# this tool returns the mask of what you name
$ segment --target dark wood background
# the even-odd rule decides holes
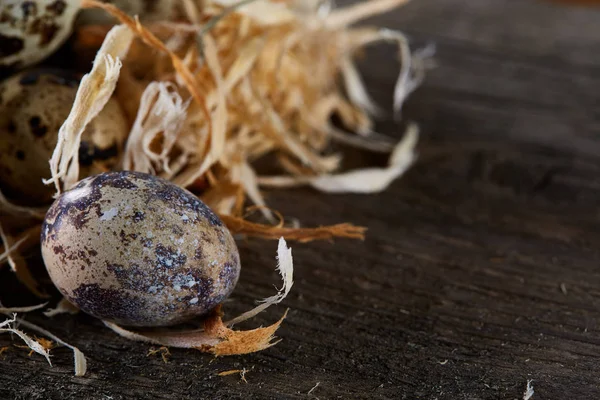
[[[385,193],[375,196],[321,194],[308,189],[268,192],[269,204],[308,225],[347,221],[369,226],[367,240],[294,245],[296,284],[283,305],[273,308],[245,326],[272,323],[289,307],[291,312],[278,333],[283,342],[259,354],[215,359],[195,351],[173,350],[168,363],[147,354],[149,347],[117,337],[89,316],[61,316],[51,321],[39,316],[27,317],[81,348],[89,358],[89,373],[84,377],[72,377],[72,352],[60,348],[53,350],[53,369],[38,355],[28,357],[26,350],[15,348],[7,335],[0,335],[0,346],[11,346],[0,358],[0,399],[176,399],[283,398],[314,399],[521,399],[528,379],[533,381],[535,399],[600,399],[600,106],[600,10],[572,8],[531,0],[415,0],[407,6],[370,22],[407,32],[416,45],[436,43],[438,66],[406,105],[404,116],[420,123],[423,133],[418,164]],[[226,310],[233,314],[251,307],[254,299],[271,295],[278,276],[273,271],[276,242],[251,241],[239,243],[244,266],[241,281]],[[371,52],[366,72],[376,97],[389,105],[395,70],[386,47]],[[218,371],[247,368],[247,384],[234,375],[220,378]],[[354,154],[354,163],[383,163],[379,155]],[[381,131],[397,136],[400,128],[390,121],[380,124]],[[15,284],[5,270],[0,277],[4,292]]]

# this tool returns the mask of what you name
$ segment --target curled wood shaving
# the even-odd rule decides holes
[[[31,350],[44,356],[51,366],[49,350],[55,346],[50,340],[42,338],[36,340],[32,339],[23,332],[14,327],[16,325],[21,325],[29,329],[41,334],[55,342],[72,350],[74,354],[75,376],[82,376],[86,373],[87,367],[87,362],[82,352],[77,348],[65,342],[48,331],[36,325],[22,319],[17,319],[16,313],[25,313],[40,309],[46,306],[47,303],[37,305],[24,307],[0,307],[0,314],[12,315],[12,319],[8,319],[0,324],[0,332],[11,332],[17,334],[27,345]],[[9,325],[13,324],[13,328]]]
[[[216,97],[209,96],[209,109],[214,105],[211,103],[216,103],[216,107],[215,112],[211,114],[214,118],[209,115],[209,121],[208,134],[206,138],[209,142],[208,148],[205,143],[203,146],[209,149],[197,167],[193,167],[179,178],[179,184],[186,186],[190,184],[204,174],[220,158],[225,146],[228,115],[226,106],[225,93],[222,72],[217,59],[217,51],[216,46],[211,38],[208,35],[203,38],[204,42],[204,50],[206,57],[206,63],[216,83]]]
[[[254,171],[247,162],[240,162],[232,167],[232,183],[241,185],[244,189],[251,201],[257,206],[268,221],[272,223],[274,222],[273,213],[267,208],[266,203],[259,189],[256,175]]]
[[[195,23],[199,23],[200,21],[200,13],[196,3],[194,0],[182,0],[182,4],[184,12],[184,13],[191,22]]]
[[[236,370],[229,370],[220,372],[216,375],[221,376],[227,376],[235,374],[238,374],[242,372],[242,370],[238,369],[234,369]]]
[[[225,323],[227,326],[231,326],[254,317],[272,305],[280,303],[289,293],[293,284],[293,261],[291,248],[287,248],[285,240],[281,238],[278,245],[277,260],[278,260],[277,269],[281,276],[283,281],[283,286],[276,295],[264,299],[260,301],[261,304],[251,310],[248,311]]]
[[[533,380],[527,380],[526,384],[526,388],[523,394],[523,400],[530,400],[533,396],[535,392],[532,384]]]
[[[229,370],[217,373],[217,376],[229,376],[235,374],[239,374],[240,378],[244,383],[248,383],[248,382],[245,376],[246,376],[247,372],[250,372],[245,368],[241,369]]]
[[[195,348],[201,351],[212,353],[216,355],[234,355],[245,354],[263,350],[279,342],[274,340],[274,334],[286,316],[288,311],[275,323],[267,327],[244,331],[236,331],[229,328],[233,323],[240,322],[252,317],[269,307],[282,301],[288,294],[293,283],[293,262],[290,249],[283,238],[280,238],[277,252],[278,264],[277,268],[281,275],[284,282],[283,288],[276,295],[263,300],[258,307],[235,318],[227,323],[223,323],[219,306],[212,314],[203,321],[203,330],[183,331],[151,332],[136,332],[128,330],[108,321],[104,321],[105,325],[121,336],[131,340],[141,341],[164,346],[184,348]]]
[[[170,171],[169,162],[169,154],[174,146],[186,117],[186,112],[189,102],[184,102],[179,93],[175,90],[174,85],[168,82],[152,82],[147,86],[142,95],[137,115],[126,145],[123,164],[124,170],[134,170],[147,173],[155,173],[154,163],[158,163],[162,170]],[[151,147],[152,143],[160,137],[163,143],[160,153],[155,153]]]
[[[307,395],[309,395],[313,393],[318,387],[320,384],[320,382],[317,382],[307,393]]]
[[[43,312],[46,317],[53,317],[59,314],[67,313],[70,314],[76,314],[80,311],[76,306],[71,303],[65,298],[63,297],[59,302],[55,308],[49,309]]]
[[[221,336],[225,339],[217,344],[209,351],[218,356],[246,354],[261,351],[280,343],[281,339],[275,340],[274,335],[287,315],[287,309],[283,316],[275,323],[269,326],[245,331],[235,331],[227,328],[221,323],[214,326],[212,332]]]
[[[283,236],[290,240],[295,240],[301,242],[308,242],[316,240],[330,240],[337,237],[342,238],[364,239],[364,235],[366,228],[346,223],[312,228],[280,227],[254,223],[241,218],[228,215],[221,215],[219,216],[230,231],[235,234],[240,234],[267,239],[276,239]]]
[[[17,321],[22,324],[25,321],[17,320],[15,313],[12,317],[0,323],[0,333],[5,332],[11,333],[15,334],[21,338],[30,349],[35,352],[45,357],[51,367],[52,365],[50,358],[49,349],[45,348],[42,344],[28,336],[27,334],[20,330],[14,327]]]
[[[435,50],[432,46],[421,50],[411,56],[407,38],[401,32],[389,30],[380,30],[380,36],[381,40],[395,41],[399,47],[399,57],[402,64],[399,77],[395,86],[394,91],[393,107],[395,112],[400,112],[402,106],[407,97],[420,85],[424,77],[424,72],[427,65],[426,60],[431,58]]]
[[[168,359],[171,355],[171,354],[169,350],[166,346],[162,346],[158,348],[157,349],[153,347],[148,350],[147,356],[153,356],[157,354],[160,354],[162,359],[164,363],[168,363]]]
[[[15,251],[27,238],[22,238],[11,245],[9,244],[9,240],[3,230],[0,224],[0,238],[5,245],[6,248],[4,250],[0,255],[0,263],[7,261],[13,271],[17,270],[14,259],[10,254]]]
[[[42,308],[46,306],[47,302],[42,304],[34,305],[35,306],[15,307],[2,307],[0,304],[0,313],[6,314],[21,313],[25,313],[37,310]]]
[[[364,149],[375,152],[389,153],[394,149],[394,145],[387,138],[382,140],[375,140],[354,134],[350,134],[332,126],[328,128],[332,139],[341,143],[354,147]]]
[[[67,343],[62,340],[48,331],[42,328],[27,321],[21,319],[18,320],[18,324],[25,326],[25,327],[49,338],[55,342],[72,350],[74,357],[74,366],[75,376],[82,376],[86,374],[87,368],[87,361],[84,355],[78,348]]]
[[[382,114],[382,110],[378,107],[370,97],[355,65],[350,56],[345,56],[341,62],[341,72],[344,79],[345,87],[350,101],[365,112],[376,116]]]
[[[370,17],[390,11],[408,2],[410,0],[371,0],[356,3],[356,4],[334,11],[326,18],[326,25],[330,28],[342,28]]]
[[[263,25],[276,25],[288,22],[293,22],[295,19],[295,15],[284,2],[274,2],[266,0],[252,0],[248,1],[232,0],[215,0],[214,3],[231,9],[235,8],[239,13],[249,17]],[[247,5],[244,3],[253,3]]]
[[[374,28],[360,28],[348,34],[352,43],[354,48],[360,48],[381,42],[386,42],[395,43],[398,47],[398,56],[400,64],[400,71],[394,88],[393,105],[394,111],[398,113],[407,97],[420,85],[424,77],[426,71],[432,64],[432,59],[435,52],[435,47],[431,45],[411,53],[409,45],[409,41],[403,33],[395,30]],[[346,85],[351,100],[358,106],[370,100],[365,99],[365,95],[360,93],[362,81],[359,76],[347,70],[351,77],[346,77]],[[351,65],[346,68],[352,68],[354,65],[352,60],[345,60]],[[352,92],[358,92],[354,96]],[[358,100],[352,100],[355,96]]]
[[[334,175],[323,175],[312,177],[291,177],[283,176],[258,178],[259,184],[266,186],[287,187],[308,184],[321,191],[331,193],[376,193],[386,189],[394,180],[408,169],[416,157],[414,151],[418,138],[418,127],[412,123],[408,128],[404,137],[397,145],[391,155],[387,168],[367,168]]]
[[[81,137],[87,125],[102,109],[113,93],[118,79],[121,65],[120,59],[124,57],[127,52],[133,38],[133,34],[126,26],[118,25],[111,29],[106,37],[95,59],[90,73],[85,75],[81,80],[71,112],[59,130],[57,143],[50,162],[51,179],[45,180],[45,184],[54,183],[59,194],[61,190],[59,180],[63,180],[65,189],[69,189],[78,181],[79,171],[78,154]]]

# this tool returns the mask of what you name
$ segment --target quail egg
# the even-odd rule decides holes
[[[73,0],[1,0],[0,5],[0,67],[15,69],[25,67],[36,63],[44,59],[54,52],[70,35],[75,17],[79,9],[79,1]]]
[[[67,71],[37,68],[19,73],[0,84],[0,188],[7,195],[22,204],[33,205],[47,204],[51,202],[54,188],[43,184],[42,179],[50,177],[49,160],[57,143],[58,130],[70,112],[78,87],[79,77]],[[111,99],[97,117],[92,120],[83,134],[79,151],[80,173],[84,176],[101,172],[112,166],[120,152],[128,130],[128,124],[117,100]]]
[[[207,313],[226,299],[234,289],[241,271],[238,251],[232,235],[217,216],[192,193],[156,176],[136,172],[123,171],[99,174],[82,180],[72,189],[60,195],[49,209],[42,227],[41,240],[43,258],[52,281],[66,298],[85,312],[98,318],[129,326],[164,326],[176,324]]]

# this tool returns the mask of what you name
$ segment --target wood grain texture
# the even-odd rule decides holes
[[[215,359],[196,352],[173,350],[169,363],[146,355],[149,347],[116,337],[98,322],[86,316],[61,316],[52,321],[36,316],[27,317],[81,348],[89,358],[89,374],[81,378],[72,377],[71,353],[65,349],[55,349],[52,369],[40,358],[13,346],[0,356],[0,398],[13,399],[316,399],[521,399],[527,380],[533,379],[534,399],[600,399],[600,148],[600,30],[600,12],[583,8],[568,8],[542,1],[452,0],[415,0],[404,8],[371,21],[407,32],[415,44],[436,43],[438,66],[406,106],[403,117],[420,122],[423,132],[419,164],[387,191],[379,196],[323,195],[308,189],[268,192],[268,202],[280,211],[309,225],[348,221],[369,226],[367,241],[292,245],[296,268],[296,284],[287,300],[244,326],[273,323],[288,306],[291,312],[279,331],[282,343],[259,354]],[[275,242],[249,241],[239,243],[243,266],[241,282],[226,310],[233,315],[252,306],[252,300],[273,294],[272,284],[278,282],[274,267]],[[373,50],[364,70],[376,98],[388,105],[395,69],[385,47]],[[7,270],[0,274],[4,304],[16,288]],[[353,153],[352,164],[385,162],[379,155]],[[218,371],[247,368],[247,384],[234,375],[219,378]],[[380,131],[396,136],[401,128],[389,120],[380,122]],[[8,336],[2,335],[0,346],[12,346]]]

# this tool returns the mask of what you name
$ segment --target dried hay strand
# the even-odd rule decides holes
[[[32,351],[44,356],[50,365],[52,366],[50,359],[50,349],[54,347],[54,342],[60,345],[67,347],[73,351],[74,359],[74,366],[75,376],[84,376],[87,370],[87,361],[84,355],[78,348],[67,343],[46,330],[36,325],[22,319],[17,319],[16,312],[30,312],[42,308],[46,304],[41,304],[36,306],[13,308],[0,308],[0,313],[13,316],[0,323],[0,333],[12,333],[18,335]],[[37,339],[33,339],[24,332],[18,328],[19,324],[30,330],[40,333],[51,340],[41,338]]]

